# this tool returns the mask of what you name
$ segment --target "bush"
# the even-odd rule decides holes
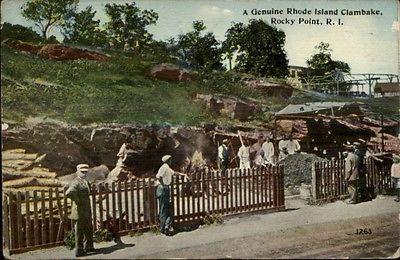
[[[74,230],[71,230],[67,235],[65,239],[64,240],[66,246],[71,250],[75,248],[75,234]]]
[[[25,42],[40,43],[46,42],[47,41],[36,32],[30,28],[19,25],[18,24],[14,25],[6,22],[2,24],[1,35],[1,40],[9,39],[18,40]]]

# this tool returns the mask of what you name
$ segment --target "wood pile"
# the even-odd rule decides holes
[[[10,150],[2,151],[2,168],[3,188],[9,190],[24,190],[36,188],[60,187],[62,185],[57,178],[57,173],[49,171],[49,169],[42,167],[40,163],[42,162],[46,155],[41,155],[34,153],[28,153],[23,149],[14,149]]]

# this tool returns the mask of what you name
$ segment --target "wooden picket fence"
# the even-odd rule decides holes
[[[266,210],[277,211],[285,209],[284,195],[283,166],[270,166],[261,168],[255,168],[247,170],[231,169],[223,173],[204,170],[196,170],[190,174],[191,180],[187,181],[181,176],[174,176],[171,188],[171,200],[175,223],[201,221],[206,215],[215,214],[224,216],[247,212],[262,211]],[[71,210],[71,201],[64,196],[65,190],[56,188],[43,191],[7,192],[3,194],[3,247],[9,250],[10,254],[63,244],[64,239],[73,227],[73,223],[68,217]],[[93,185],[90,196],[91,200],[93,225],[94,231],[106,228],[116,234],[125,234],[129,232],[147,229],[158,225],[158,205],[155,193],[156,188],[154,179],[134,179],[127,181]]]
[[[347,183],[345,179],[345,160],[331,160],[333,161],[321,162],[315,162],[312,173],[312,184],[311,186],[312,202],[316,203],[326,201],[330,201],[345,198],[348,194]],[[377,194],[388,191],[393,188],[393,184],[391,180],[390,172],[391,164],[380,164],[371,158],[365,159],[366,171],[366,184],[367,188],[371,189]]]

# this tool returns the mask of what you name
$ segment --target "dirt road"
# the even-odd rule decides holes
[[[392,214],[388,216],[378,216],[324,224],[310,225],[288,229],[283,231],[269,233],[229,240],[176,250],[153,254],[139,256],[139,258],[172,258],[174,257],[183,258],[282,258],[378,258],[392,256],[399,246],[399,237],[398,214]],[[367,233],[371,230],[370,234],[356,234],[358,228],[367,228]]]

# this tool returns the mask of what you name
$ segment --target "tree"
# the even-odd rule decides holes
[[[322,42],[315,46],[316,53],[312,55],[310,59],[307,60],[308,72],[310,76],[323,76],[330,73],[336,69],[338,69],[346,73],[350,72],[350,67],[347,63],[340,61],[333,60],[331,56],[332,49],[328,48],[330,47],[329,43]]]
[[[251,19],[247,25],[240,23],[235,23],[226,31],[226,39],[222,45],[227,57],[230,61],[233,57],[233,53],[237,54],[235,69],[239,71],[253,74],[257,76],[284,77],[288,74],[288,62],[284,48],[285,40],[285,34],[283,31],[271,26],[261,19]]]
[[[337,72],[344,73],[349,73],[351,69],[349,65],[345,62],[341,61],[333,60],[331,56],[332,49],[330,49],[329,43],[321,42],[315,47],[316,53],[311,56],[311,58],[306,61],[308,67],[306,72],[308,77],[316,76],[327,77],[331,82],[327,84],[316,84],[316,89],[318,90],[327,89],[333,92],[340,90],[344,91],[348,90],[350,86],[344,82],[338,83]],[[304,76],[305,75],[299,75]]]
[[[124,47],[125,44],[134,45],[138,47],[142,47],[150,44],[152,40],[152,35],[148,32],[146,27],[156,23],[158,19],[158,14],[152,10],[142,10],[133,3],[126,3],[125,5],[113,4],[106,4],[105,9],[106,13],[110,20],[106,24],[106,29],[109,35],[109,37],[113,45],[120,48]]]
[[[96,11],[92,10],[92,6],[88,6],[83,10],[72,15],[71,19],[68,19],[62,26],[62,32],[64,36],[64,42],[81,44],[91,46],[97,46],[102,45],[107,43],[107,36],[105,31],[100,29],[100,20],[95,20],[94,18]]]
[[[48,38],[48,33],[50,29],[54,26],[58,25],[64,21],[70,18],[76,10],[77,5],[80,0],[31,0],[23,5],[22,10],[22,16],[29,20],[32,20],[35,24],[40,30],[43,38]]]
[[[193,30],[185,34],[179,35],[176,43],[177,53],[180,58],[187,63],[190,67],[198,69],[219,69],[217,70],[224,68],[221,61],[222,51],[220,47],[220,43],[216,40],[214,34],[210,32],[203,34],[203,32],[206,28],[203,21],[193,21]]]

